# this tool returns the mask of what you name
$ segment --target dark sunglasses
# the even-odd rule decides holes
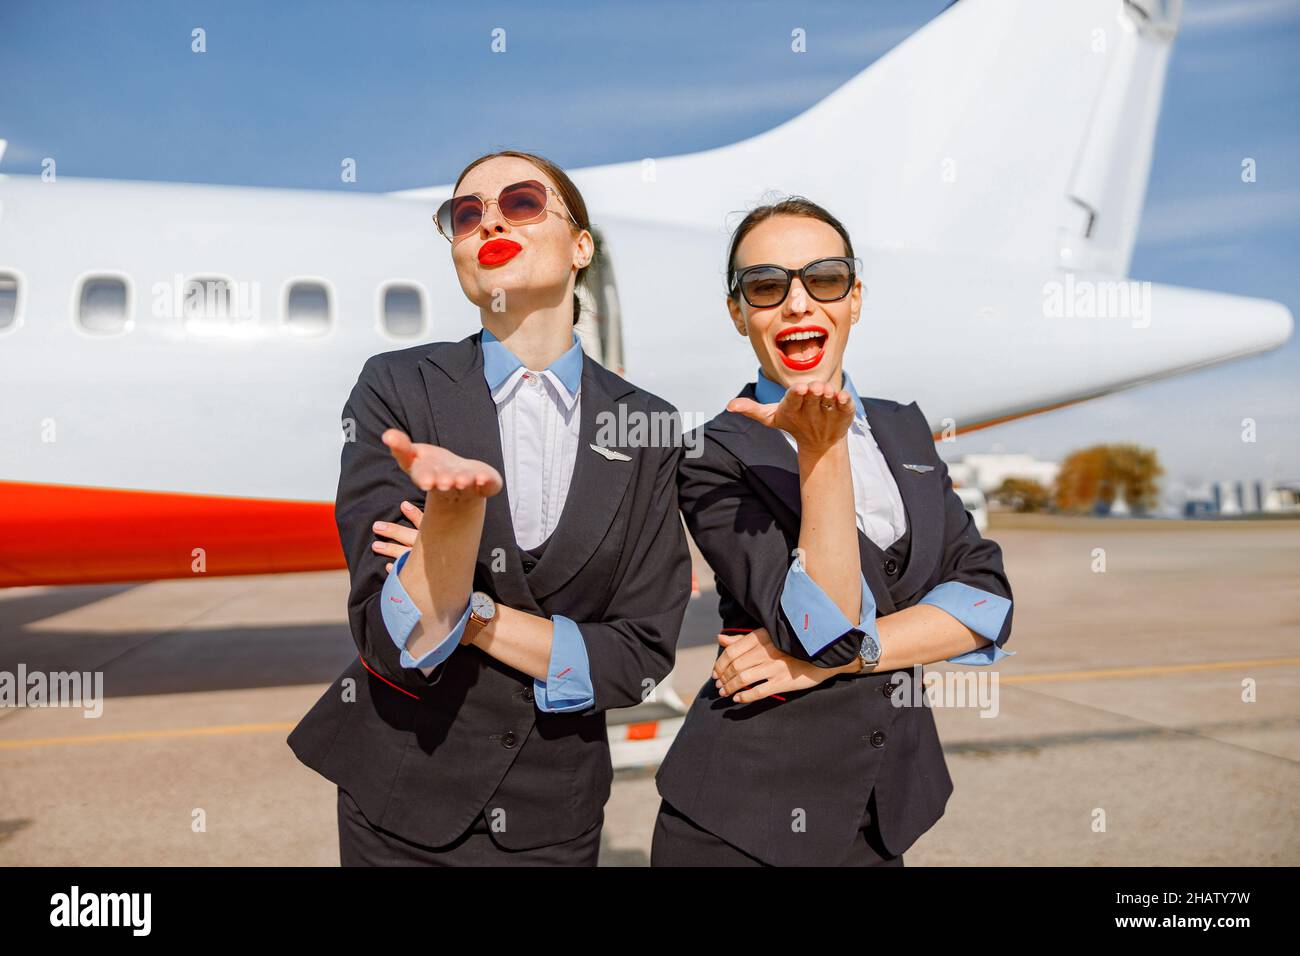
[[[505,186],[495,199],[485,200],[474,194],[454,197],[442,203],[433,218],[440,233],[451,242],[475,232],[482,222],[487,203],[495,202],[503,218],[512,225],[522,225],[542,220],[547,212],[548,193],[553,193],[563,206],[563,199],[550,187],[536,180],[526,180]],[[566,208],[565,213],[575,226],[579,225]]]
[[[729,288],[734,298],[737,288],[752,308],[767,308],[781,304],[788,294],[793,278],[797,275],[810,296],[821,303],[842,299],[851,291],[860,261],[849,257],[828,257],[809,262],[800,269],[790,270],[775,264],[760,264],[748,267],[733,274]]]

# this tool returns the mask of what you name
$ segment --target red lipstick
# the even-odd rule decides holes
[[[828,334],[824,328],[817,326],[798,326],[782,330],[775,338],[778,353],[784,365],[793,371],[807,371],[818,365],[825,353],[825,345],[828,339]],[[781,343],[797,333],[816,333],[816,336],[801,341],[793,348],[802,355],[798,359],[781,348]]]
[[[482,245],[478,252],[478,260],[481,265],[489,266],[498,265],[510,260],[522,250],[522,246],[512,240],[501,238],[495,238]]]

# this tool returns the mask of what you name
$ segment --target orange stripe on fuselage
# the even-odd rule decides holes
[[[1026,411],[984,420],[971,425],[954,429],[954,435],[964,434],[1012,421],[1067,407],[1087,401],[1096,396],[1090,396],[1081,398],[1067,400],[1034,408]],[[932,433],[933,439],[937,442],[943,438],[943,431]]]
[[[0,587],[118,582],[172,578],[294,572],[336,569],[346,567],[335,524],[333,502],[306,502],[0,481]],[[196,570],[195,549],[202,549],[203,571]]]
[[[346,567],[334,522],[334,502],[306,502],[0,481],[0,587],[118,582],[211,575],[220,576],[341,569]],[[958,435],[1082,402],[1086,397],[1047,405],[1016,414],[985,420],[957,430]],[[203,548],[206,567],[203,573],[195,570],[195,548]]]

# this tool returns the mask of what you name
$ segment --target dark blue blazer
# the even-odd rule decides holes
[[[705,681],[656,777],[660,795],[694,822],[764,862],[781,865],[824,865],[843,859],[858,832],[874,787],[880,834],[891,855],[899,855],[940,818],[953,787],[929,706],[894,706],[891,683],[899,671],[838,675],[811,689],[742,705],[720,697],[711,677]],[[810,659],[779,607],[783,586],[798,541],[801,505],[797,455],[782,433],[736,413],[724,412],[703,426],[702,455],[683,458],[679,471],[680,503],[687,527],[714,572],[724,629],[765,628],[784,653]],[[937,453],[929,425],[917,405],[863,397],[870,429],[897,483],[907,514],[910,544],[903,572],[893,579],[884,572],[885,553],[859,530],[860,565],[881,617],[914,605],[940,582],[957,581],[1012,599],[998,544],[981,536],[952,486],[947,467]],[[853,631],[824,648],[813,660],[825,668],[849,663],[858,652],[859,637]],[[996,644],[1005,645],[1012,626],[1008,611]],[[904,463],[932,466],[930,472],[905,469]],[[752,382],[739,395],[755,398]]]
[[[388,427],[402,428],[416,443],[433,443],[504,470],[496,408],[483,376],[481,332],[458,342],[435,343],[376,355],[366,362],[342,412],[356,432],[343,446],[335,515],[351,578],[348,615],[358,655],[287,737],[297,758],[346,790],[373,824],[419,843],[436,847],[454,840],[485,810],[505,827],[493,834],[500,845],[517,850],[565,841],[591,829],[609,795],[612,773],[604,711],[636,704],[670,672],[691,586],[690,557],[677,506],[676,475],[682,445],[620,448],[631,460],[609,460],[587,447],[597,439],[602,416],[674,415],[672,406],[583,356],[579,450],[562,516],[537,563],[521,559],[510,516],[507,488],[488,500],[473,585],[509,607],[545,616],[560,613],[576,622],[588,653],[595,704],[582,712],[544,713],[534,702],[533,679],[470,646],[460,647],[430,675],[400,666],[399,651],[385,627],[379,605],[387,558],[372,551],[373,521],[405,522],[399,507],[405,499],[423,507],[424,498],[379,438]]]

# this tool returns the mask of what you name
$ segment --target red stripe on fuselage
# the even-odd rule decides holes
[[[0,481],[0,587],[94,583],[339,569],[346,567],[335,523],[333,502],[308,502]],[[196,549],[202,549],[203,570],[199,570]]]

